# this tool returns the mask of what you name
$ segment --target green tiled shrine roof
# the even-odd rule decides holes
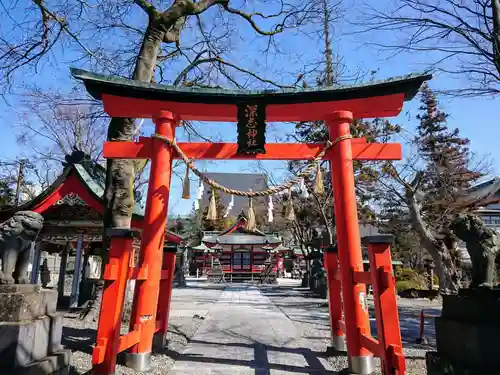
[[[105,188],[106,172],[105,168],[97,163],[87,160],[80,163],[72,164],[77,172],[79,177],[86,186],[90,189],[93,194],[99,198],[103,197]],[[137,203],[134,206],[133,216],[134,215],[143,217],[145,212],[144,208]]]

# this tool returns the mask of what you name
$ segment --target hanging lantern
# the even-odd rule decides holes
[[[209,249],[212,250],[214,251],[212,252],[219,253],[223,250],[223,246],[221,246],[218,239],[216,241],[216,245],[213,246]]]
[[[267,252],[265,253],[268,253],[274,249],[274,247],[270,245],[268,239],[267,241],[266,239],[265,244],[261,249],[265,251]]]

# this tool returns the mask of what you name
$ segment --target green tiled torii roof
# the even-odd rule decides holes
[[[101,94],[108,94],[118,96],[145,99],[179,102],[190,102],[212,104],[238,104],[242,102],[247,102],[267,104],[287,104],[356,99],[374,96],[381,96],[399,93],[404,93],[406,100],[410,100],[415,96],[423,82],[432,78],[432,74],[424,73],[413,73],[403,76],[395,77],[383,80],[353,85],[340,85],[317,88],[294,88],[274,90],[236,90],[212,88],[180,87],[138,81],[112,76],[108,76],[77,69],[71,67],[71,74],[75,78],[83,81],[89,93],[96,99],[101,99]]]

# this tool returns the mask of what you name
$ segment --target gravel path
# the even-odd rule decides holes
[[[223,290],[223,286],[211,286],[199,284],[191,287],[173,290],[172,307],[169,320],[168,343],[168,348],[158,353],[154,353],[152,357],[152,369],[147,375],[166,375],[172,367],[177,357],[189,340],[195,333],[208,313],[209,308],[218,300]],[[72,375],[90,374],[92,346],[95,342],[97,323],[81,321],[74,314],[66,314],[63,331],[63,345],[73,351],[72,360]],[[136,375],[144,373],[137,373],[124,366],[118,365],[116,375]]]
[[[298,287],[300,283],[293,280],[281,280],[279,287],[263,287],[262,292],[279,308],[283,311],[301,333],[302,341],[301,345],[309,348],[318,353],[324,352],[330,344],[330,336],[328,307],[327,300],[315,297],[305,288]],[[440,314],[441,305],[438,301],[430,301],[426,299],[411,300],[399,298],[398,303],[402,336],[408,375],[425,375],[425,352],[434,348],[435,342],[433,321],[430,317],[426,319],[426,336],[430,345],[419,345],[414,342],[419,337],[420,314],[421,310],[425,309],[426,314],[436,316]],[[347,359],[344,355],[327,359],[337,372],[347,367]],[[370,316],[374,316],[373,307],[373,301],[369,298]],[[375,319],[371,319],[372,333],[376,333]],[[380,374],[379,361],[376,359],[376,374]]]
[[[317,375],[338,375],[331,367],[325,357],[321,357],[307,345],[312,342],[305,342],[293,322],[284,315],[257,286],[245,285],[232,285],[227,287],[219,300],[211,310],[208,317],[179,357],[169,375],[235,375],[291,375],[302,374]]]
[[[265,327],[287,342],[258,344],[257,338],[251,349],[255,356],[253,362],[249,362],[248,369],[253,374],[288,374],[287,368],[295,375],[302,375],[297,364],[303,362],[304,374],[311,374],[311,362],[323,373],[333,374],[347,367],[347,359],[343,356],[326,358],[323,354],[330,343],[330,334],[327,301],[313,296],[308,290],[299,287],[299,282],[295,280],[281,280],[279,286],[261,286],[259,290],[268,307],[260,303],[264,310],[274,311],[275,319],[280,315],[284,325],[290,325],[290,334],[283,336],[283,332],[276,332],[277,321],[269,325],[263,317],[256,322],[246,324],[238,323],[237,327],[252,326],[251,331],[263,337],[267,335],[255,331]],[[152,357],[153,366],[152,371],[148,373],[157,375],[176,374],[172,369],[177,359],[179,368],[188,355],[189,349],[203,333],[200,327],[204,321],[204,331],[208,325],[209,310],[219,305],[219,312],[210,316],[221,316],[220,302],[228,298],[223,285],[209,285],[202,283],[190,283],[188,288],[174,289],[168,336],[168,348]],[[438,301],[400,299],[398,303],[405,354],[407,358],[407,375],[425,375],[425,352],[433,347],[435,343],[432,318],[425,320],[429,329],[425,336],[429,339],[429,345],[425,346],[414,344],[419,332],[420,312],[422,308],[430,315],[439,315],[440,305]],[[95,341],[96,323],[83,322],[68,313],[65,319],[63,343],[66,347],[73,350],[73,375],[90,374],[92,346]],[[231,290],[231,305],[226,308],[232,310],[242,308],[242,314],[247,313],[241,304],[248,304],[247,300],[255,297],[240,297],[237,290]],[[256,372],[263,369],[261,364],[255,368],[259,350],[267,353],[268,372]],[[118,365],[116,374],[137,374],[124,366]],[[225,319],[215,319],[218,325],[224,325]],[[231,346],[243,346],[239,343],[242,335]],[[376,332],[374,319],[372,325],[372,332]],[[373,314],[373,303],[369,301],[371,310]],[[201,369],[198,375],[205,375]],[[220,331],[214,328],[212,332]],[[271,341],[273,334],[269,333]]]

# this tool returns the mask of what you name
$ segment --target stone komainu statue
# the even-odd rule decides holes
[[[43,226],[44,217],[39,214],[31,211],[19,211],[11,218],[0,225],[0,256],[2,261],[2,265],[0,273],[0,284],[12,284],[14,283],[25,284],[29,283],[27,276],[31,247],[32,244],[36,239]]]
[[[480,287],[486,287],[490,288],[496,285],[495,259],[500,249],[500,236],[493,230],[485,226],[484,222],[477,216],[470,214],[459,214],[451,223],[450,228],[458,238],[465,242],[472,264],[472,277],[471,288]]]

